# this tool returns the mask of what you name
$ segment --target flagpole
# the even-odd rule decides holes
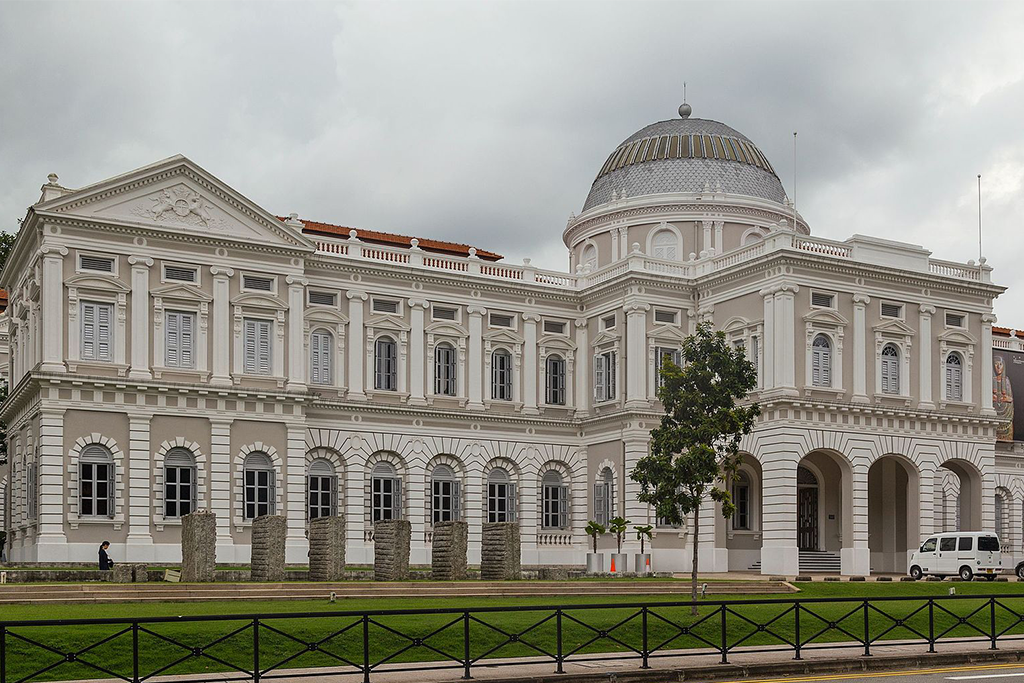
[[[794,178],[793,185],[793,223],[792,230],[797,231],[797,210],[796,206],[797,196],[797,132],[793,132],[793,155],[794,159],[793,174]]]
[[[978,174],[977,178],[978,186],[978,230],[979,252],[979,262],[983,258],[982,239],[982,211],[981,174]]]

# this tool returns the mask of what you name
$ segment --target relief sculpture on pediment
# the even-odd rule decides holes
[[[222,229],[226,227],[225,221],[214,217],[212,212],[214,208],[201,194],[184,185],[179,185],[172,188],[166,188],[149,198],[150,206],[142,205],[134,207],[132,213],[140,217],[158,222],[168,222],[194,226],[201,226],[213,229]]]

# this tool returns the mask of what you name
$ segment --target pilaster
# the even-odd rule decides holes
[[[762,359],[762,390],[769,390],[775,387],[775,376],[774,372],[775,358],[774,300],[775,288],[763,288],[759,293],[763,298],[764,308],[763,312]]]
[[[866,307],[870,302],[870,297],[862,294],[855,294],[853,298],[854,312],[853,319],[854,335],[853,346],[853,395],[850,399],[854,402],[863,403],[869,403],[866,384]],[[841,373],[843,368],[836,368]]]
[[[46,372],[64,372],[66,368],[63,362],[64,326],[63,259],[69,253],[65,247],[45,243],[40,250],[43,255],[41,295],[42,313],[42,363],[40,369]]]
[[[149,286],[150,268],[154,263],[152,259],[144,256],[132,255],[128,260],[131,267],[131,321],[132,325],[131,336],[131,367],[128,377],[134,379],[152,379],[152,374],[150,367],[150,315]]]
[[[409,405],[426,405],[425,393],[426,379],[425,367],[426,363],[425,350],[425,312],[428,305],[428,301],[416,299],[408,301],[411,317],[411,327],[409,343],[409,368],[410,376]]]
[[[524,325],[524,341],[522,375],[523,381],[523,414],[538,414],[538,376],[540,370],[537,363],[537,326],[540,319],[539,315],[530,313],[522,314]]]
[[[230,444],[232,417],[216,417],[210,418],[211,432],[211,444],[209,477],[210,509],[216,513],[217,536],[216,547],[218,555],[222,558],[234,559],[234,543],[231,534],[232,499],[233,484],[231,474],[231,457]]]
[[[799,287],[794,284],[783,284],[777,287],[774,297],[774,370],[775,387],[782,390],[783,394],[797,395],[795,384],[795,307],[794,303],[795,293],[799,291]]]
[[[981,392],[981,401],[982,405],[980,414],[984,416],[996,416],[993,404],[993,352],[992,348],[993,338],[993,325],[996,321],[996,316],[992,314],[986,314],[981,317],[982,326],[981,343],[981,364],[980,368]]]
[[[287,451],[285,471],[286,496],[285,501],[287,529],[285,543],[286,562],[290,564],[304,564],[308,562],[308,544],[305,532],[305,490],[306,486],[305,463],[306,444],[305,439],[305,425],[290,423],[287,428]]]
[[[126,541],[126,559],[149,561],[155,559],[151,529],[152,503],[152,451],[150,441],[150,430],[152,415],[129,413],[129,440],[127,474],[128,531]]]
[[[644,409],[649,407],[646,388],[647,371],[646,364],[646,338],[647,314],[650,309],[650,305],[639,301],[627,301],[624,309],[626,316],[626,364],[627,398],[625,408],[630,409]]]
[[[303,391],[306,386],[306,359],[304,339],[304,320],[305,288],[308,282],[304,277],[292,275],[285,278],[288,285],[288,328],[287,332],[288,350],[288,379],[287,388],[291,391]]]
[[[933,373],[932,356],[933,346],[932,323],[932,316],[937,311],[933,305],[922,304],[919,308],[919,324],[921,341],[919,351],[919,409],[930,410],[935,408],[932,386]]]
[[[38,487],[39,502],[38,533],[36,538],[37,552],[37,561],[70,561],[64,527],[65,519],[65,476],[66,470],[64,454],[64,410],[41,409],[39,420]]]
[[[231,386],[230,361],[230,348],[232,337],[231,331],[233,325],[230,313],[230,279],[234,274],[233,269],[216,266],[211,266],[210,271],[213,277],[213,354],[211,384],[227,386]]]
[[[364,314],[365,302],[368,298],[367,294],[361,291],[351,290],[346,295],[349,301],[348,364],[348,379],[349,387],[347,399],[357,401],[366,401],[366,395],[364,391],[365,369],[366,357],[363,352],[364,344]]]
[[[483,316],[487,313],[486,309],[478,306],[470,306],[467,310],[469,317],[469,355],[467,376],[468,380],[468,409],[473,410],[483,410]]]
[[[799,554],[797,542],[797,505],[795,493],[797,489],[797,464],[800,458],[795,444],[776,443],[765,445],[761,453],[763,474],[761,574],[791,576],[799,574]]]
[[[576,349],[575,356],[575,403],[576,409],[575,414],[578,419],[588,416],[591,397],[589,378],[590,356],[591,356],[588,339],[588,322],[585,317],[574,320]]]

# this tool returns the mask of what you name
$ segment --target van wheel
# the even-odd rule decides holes
[[[1018,578],[1024,580],[1024,562],[1017,564],[1015,571]]]
[[[909,573],[910,577],[916,581],[922,579],[923,573],[920,567],[915,565],[911,567]]]
[[[971,567],[965,565],[960,568],[959,572],[959,576],[961,580],[966,581],[971,581],[974,575]]]

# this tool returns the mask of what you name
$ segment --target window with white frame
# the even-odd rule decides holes
[[[180,518],[195,511],[197,507],[197,470],[193,454],[189,449],[182,447],[175,447],[168,451],[164,459],[164,518]]]
[[[654,258],[668,260],[677,260],[678,242],[676,235],[671,230],[663,229],[656,233],[652,239],[652,255]]]
[[[198,280],[198,269],[193,267],[169,264],[163,265],[163,279],[167,281],[191,283],[196,283]]]
[[[397,300],[378,299],[374,298],[372,302],[372,310],[377,313],[390,314],[400,314],[400,304]]]
[[[966,317],[963,313],[949,312],[945,312],[945,326],[948,328],[964,328],[965,326]]]
[[[196,316],[195,312],[179,311],[166,311],[165,316],[165,366],[169,368],[177,368],[190,369],[195,367],[195,340]]]
[[[434,305],[431,308],[432,319],[439,321],[454,321],[458,320],[459,309]]]
[[[89,444],[79,454],[79,517],[113,517],[115,509],[114,502],[115,477],[113,456],[109,449],[99,444]]]
[[[515,324],[515,319],[512,315],[496,313],[489,314],[489,325],[492,327],[513,328]]]
[[[444,396],[457,396],[457,355],[455,347],[451,343],[443,342],[435,345],[434,358],[434,394]]]
[[[516,486],[505,469],[498,467],[490,471],[487,478],[487,522],[514,522],[516,518],[517,499]]]
[[[272,332],[273,322],[267,319],[245,318],[243,322],[243,372],[247,374],[260,375],[270,375],[272,371],[271,355],[272,351]]]
[[[880,316],[884,318],[897,319],[903,319],[904,306],[899,303],[884,301],[880,301]]]
[[[566,323],[562,321],[545,320],[543,324],[544,332],[550,334],[565,335],[567,327]]]
[[[947,356],[944,363],[945,371],[945,397],[947,401],[963,401],[963,357],[957,352],[950,352]]]
[[[333,292],[318,290],[308,290],[308,302],[310,305],[334,307],[337,305],[337,294]]]
[[[242,274],[242,289],[261,292],[274,292],[276,289],[276,278],[272,277],[246,274]]]
[[[815,291],[811,291],[811,304],[813,307],[820,308],[833,309],[835,306],[835,294],[827,292]]]
[[[375,388],[379,390],[392,391],[397,391],[398,387],[398,352],[396,343],[392,338],[384,336],[375,341]]]
[[[112,257],[94,255],[79,253],[79,270],[116,274],[116,260]]]
[[[492,354],[491,373],[492,399],[497,400],[510,401],[513,397],[513,379],[512,356],[506,349],[497,349]]]
[[[458,521],[461,517],[461,486],[452,468],[446,465],[441,464],[434,467],[431,473],[431,519],[432,523],[452,521]]]
[[[885,344],[881,352],[881,391],[885,394],[899,395],[901,390],[900,385],[900,355],[898,347],[894,344]]]
[[[253,451],[247,455],[243,463],[243,519],[251,520],[261,516],[276,514],[276,473],[270,458],[266,453],[259,451]]]
[[[680,349],[665,347],[655,347],[655,379],[657,389],[664,385],[661,371],[667,361],[672,363],[678,367],[682,367],[682,353]]]
[[[307,471],[307,485],[306,489],[307,509],[307,520],[312,520],[324,517],[332,517],[337,515],[338,501],[338,480],[334,466],[330,461],[324,458],[316,458],[310,462]]]
[[[606,467],[602,469],[594,486],[594,506],[595,504],[594,517],[595,521],[603,526],[607,527],[610,521],[614,516],[614,492],[613,487],[614,479],[614,475],[610,467]]]
[[[372,522],[401,519],[402,503],[401,481],[392,465],[383,461],[377,463],[372,471],[371,482],[371,516]]]
[[[750,338],[750,352],[748,359],[754,366],[755,373],[759,372],[760,341],[758,335],[752,335]]]
[[[599,402],[612,400],[616,399],[616,353],[613,349],[596,355],[594,359],[594,391],[595,401]]]
[[[832,345],[830,340],[827,335],[819,334],[814,337],[812,344],[811,385],[821,387],[832,387],[832,382],[831,372],[832,366]]]
[[[80,356],[81,360],[108,362],[112,361],[113,337],[113,304],[101,302],[81,301],[80,306],[81,327],[80,344]]]
[[[548,470],[542,477],[542,528],[549,529],[563,529],[568,528],[568,507],[569,503],[568,488],[563,482],[561,475],[556,470]]]
[[[732,497],[735,508],[732,520],[732,528],[735,530],[750,530],[751,526],[751,517],[750,513],[751,499],[751,492],[750,479],[746,472],[739,471],[736,479],[733,483]]]
[[[546,358],[545,364],[546,368],[546,378],[545,395],[546,403],[550,405],[565,405],[566,401],[566,361],[561,355],[551,355]]]
[[[312,332],[310,336],[310,380],[311,384],[326,385],[332,384],[333,350],[333,335],[326,330],[320,329]]]
[[[26,491],[27,515],[30,522],[36,521],[38,514],[38,469],[36,461],[32,460],[27,463],[26,468],[25,481]]]
[[[663,309],[655,309],[654,316],[656,323],[676,325],[678,321],[678,313],[675,311]]]

